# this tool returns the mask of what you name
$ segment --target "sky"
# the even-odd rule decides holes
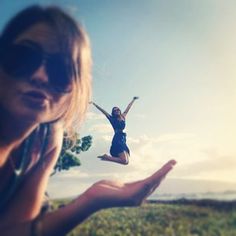
[[[93,100],[110,113],[113,106],[117,106],[124,110],[134,95],[141,97],[135,103],[127,116],[127,142],[131,152],[130,162],[128,166],[121,165],[109,162],[100,161],[97,156],[109,152],[113,131],[105,117],[94,108],[90,107],[85,121],[80,131],[81,136],[93,135],[93,146],[86,152],[80,155],[82,166],[58,174],[51,178],[48,190],[53,197],[61,197],[79,194],[95,182],[104,179],[118,179],[122,181],[131,181],[146,177],[170,159],[175,159],[178,163],[174,169],[168,176],[158,192],[165,193],[236,190],[236,110],[236,4],[234,0],[127,0],[70,0],[64,1],[34,0],[1,0],[0,29],[11,16],[19,10],[34,3],[59,5],[73,16],[84,26],[90,37],[93,57]]]

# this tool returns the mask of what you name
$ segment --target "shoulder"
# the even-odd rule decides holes
[[[106,115],[107,118],[110,122],[114,120],[113,116],[109,114]]]
[[[121,115],[121,116],[124,121],[127,114],[127,112],[123,112]]]
[[[41,124],[32,134],[30,138],[31,139],[31,143],[29,151],[29,159],[27,168],[27,172],[31,170],[32,170],[33,167],[37,167],[43,166],[45,167],[49,165],[50,169],[54,162],[55,163],[58,158],[59,157],[62,146],[63,136],[63,130],[64,130],[61,124],[57,123],[52,123],[54,124]]]
[[[124,113],[122,114],[121,115],[121,120],[124,121],[126,120],[126,114],[128,113]]]
[[[61,123],[59,122],[51,124],[47,124],[47,128],[46,126],[47,132],[47,137],[45,137],[46,146],[45,155],[53,150],[61,150],[62,144],[63,139],[64,129]]]
[[[110,119],[114,117],[110,114],[108,113],[107,112],[106,116],[109,120]]]
[[[43,162],[50,162],[58,158],[59,155],[62,147],[64,129],[61,123],[57,122],[52,124],[51,123],[40,125],[39,131],[38,132],[39,138],[37,144],[38,150],[41,154],[41,158],[43,158]]]

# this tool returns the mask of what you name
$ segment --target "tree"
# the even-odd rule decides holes
[[[92,136],[90,135],[83,137],[80,140],[78,132],[77,134],[76,132],[74,137],[70,137],[65,133],[64,133],[62,149],[56,164],[53,171],[51,175],[52,176],[59,172],[63,170],[68,170],[72,167],[79,166],[81,165],[80,159],[79,161],[78,154],[79,154],[86,151],[91,147],[92,143]],[[48,192],[45,192],[45,198],[41,208],[41,214],[42,214],[53,209],[53,205],[50,199]]]
[[[54,170],[51,176],[63,170],[68,170],[72,167],[79,166],[81,165],[80,159],[78,158],[78,154],[79,154],[86,151],[91,147],[92,143],[92,136],[90,135],[83,137],[80,139],[78,133],[75,133],[75,137],[69,137],[67,133],[64,134],[62,149],[60,155],[56,164],[54,167]]]

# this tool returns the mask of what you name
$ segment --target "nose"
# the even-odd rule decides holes
[[[49,78],[47,73],[46,70],[45,66],[42,62],[42,65],[31,75],[30,80],[31,84],[32,84],[38,87],[42,87],[47,86],[49,82]]]

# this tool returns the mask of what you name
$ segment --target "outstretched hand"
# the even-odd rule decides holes
[[[165,164],[165,165],[152,175],[142,180],[134,182],[128,183],[124,183],[116,181],[104,180],[100,181],[96,183],[85,192],[88,198],[93,200],[96,205],[95,207],[99,209],[111,207],[128,206],[136,206],[141,204],[147,197],[153,193],[176,163],[176,160],[171,160]]]

